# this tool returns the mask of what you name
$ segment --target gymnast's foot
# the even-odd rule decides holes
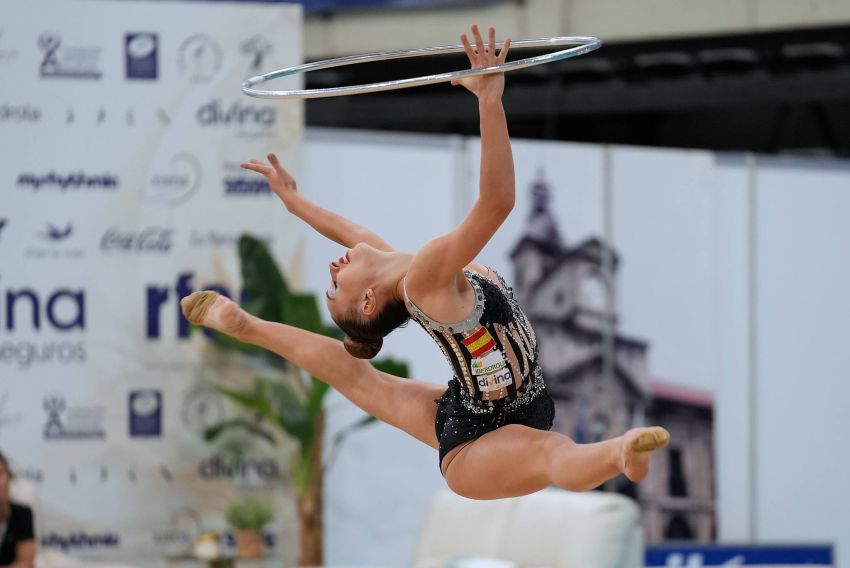
[[[247,326],[248,322],[248,314],[242,310],[240,306],[228,298],[213,291],[199,291],[185,297],[181,301],[181,307],[184,315],[191,323],[214,329],[238,339]]]
[[[638,482],[644,479],[648,474],[651,452],[664,447],[668,445],[670,438],[669,432],[665,428],[657,427],[638,428],[627,431],[622,437],[622,442],[620,463],[623,472],[632,482]]]

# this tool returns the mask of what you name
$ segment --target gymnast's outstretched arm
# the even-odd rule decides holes
[[[297,184],[293,177],[284,169],[275,155],[271,153],[267,155],[270,165],[258,160],[252,160],[241,164],[242,168],[257,172],[265,176],[272,189],[289,211],[304,221],[323,236],[349,249],[362,241],[381,251],[390,251],[394,249],[380,237],[365,227],[349,220],[342,216],[321,207],[310,201],[297,191]]]

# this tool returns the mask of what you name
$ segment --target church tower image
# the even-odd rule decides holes
[[[532,207],[526,227],[510,254],[514,267],[515,294],[535,329],[546,383],[556,405],[555,429],[581,443],[590,443],[616,436],[630,428],[647,424],[658,424],[670,430],[672,440],[669,449],[654,456],[649,478],[635,486],[622,475],[606,484],[603,489],[623,493],[637,499],[642,511],[642,521],[648,543],[670,539],[707,541],[715,539],[712,433],[713,423],[713,395],[652,378],[648,363],[649,344],[645,340],[625,336],[618,331],[616,274],[621,258],[602,238],[592,236],[570,245],[560,231],[550,208],[551,189],[541,176],[531,187]]]

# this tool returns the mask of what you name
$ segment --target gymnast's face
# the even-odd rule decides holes
[[[333,318],[344,317],[350,313],[353,307],[364,315],[371,315],[375,308],[375,296],[373,288],[375,284],[375,269],[380,261],[380,251],[364,243],[359,243],[336,260],[330,262],[329,267],[331,281],[326,294],[328,308]]]

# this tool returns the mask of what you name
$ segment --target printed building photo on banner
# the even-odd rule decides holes
[[[552,188],[542,175],[531,186],[531,209],[523,232],[509,253],[514,268],[513,281],[515,292],[538,336],[545,379],[556,408],[554,429],[581,443],[593,443],[614,437],[631,428],[646,425],[661,425],[670,431],[672,442],[668,451],[656,454],[648,479],[635,485],[621,475],[600,489],[622,493],[639,501],[647,542],[670,540],[711,540],[715,539],[713,453],[713,396],[705,391],[656,379],[647,359],[652,346],[647,339],[623,334],[618,328],[618,315],[615,301],[618,296],[617,268],[624,260],[601,235],[589,235],[571,242],[550,208]]]

